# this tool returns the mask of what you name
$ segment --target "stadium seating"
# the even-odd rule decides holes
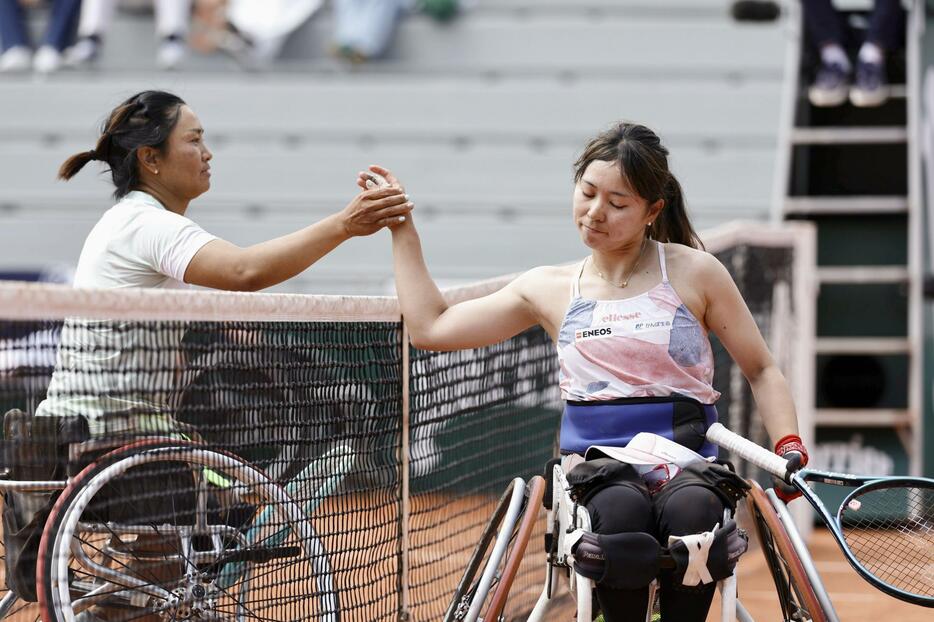
[[[58,166],[69,154],[92,147],[101,118],[120,99],[142,88],[164,88],[181,94],[203,118],[215,156],[213,190],[191,207],[190,215],[208,229],[239,244],[250,244],[309,223],[347,203],[356,171],[375,161],[395,169],[416,201],[428,259],[435,275],[444,282],[471,280],[579,257],[584,253],[569,221],[572,163],[587,137],[618,119],[637,120],[655,128],[672,150],[672,167],[682,180],[695,223],[702,228],[735,218],[766,219],[771,189],[782,65],[782,25],[735,25],[723,0],[481,0],[452,23],[438,24],[418,14],[404,21],[389,57],[354,69],[341,66],[326,53],[332,16],[323,10],[290,39],[279,62],[269,72],[245,73],[226,57],[192,55],[178,73],[156,72],[151,17],[119,13],[96,71],[61,74],[40,82],[31,77],[0,76],[0,228],[5,239],[0,268],[11,270],[76,260],[85,233],[110,202],[107,181],[87,171],[68,184],[53,181]],[[381,293],[390,288],[391,271],[388,235],[350,243],[280,290],[326,293]]]

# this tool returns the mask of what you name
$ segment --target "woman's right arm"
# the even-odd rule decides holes
[[[393,253],[396,288],[404,319],[412,344],[421,349],[447,351],[480,347],[500,342],[538,323],[535,312],[525,293],[529,278],[527,273],[507,285],[502,289],[489,295],[449,306],[429,274],[423,255],[418,233],[410,215],[405,223],[392,227]]]
[[[525,273],[498,291],[486,296],[452,305],[448,304],[429,274],[423,255],[420,240],[412,218],[408,216],[405,221],[391,225],[396,288],[405,324],[413,345],[425,350],[447,351],[480,347],[500,342],[538,323],[538,318],[526,292],[531,291],[534,271]],[[380,182],[403,191],[402,185],[389,169],[373,164],[367,172],[361,172],[356,180],[360,188],[370,188],[377,180],[368,173],[375,173],[384,179]]]
[[[245,248],[240,247],[223,240],[215,240],[203,246],[192,259],[185,272],[184,282],[211,288],[238,291],[255,291],[280,283],[302,272],[351,237],[369,235],[407,215],[413,207],[399,188],[384,188],[361,192],[345,209],[301,230]]]

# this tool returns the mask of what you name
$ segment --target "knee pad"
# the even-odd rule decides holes
[[[649,585],[658,575],[661,569],[671,570],[675,581],[690,587],[715,582],[731,576],[739,557],[748,549],[748,538],[745,532],[737,528],[735,521],[729,519],[722,529],[717,524],[711,532],[669,538],[669,550],[663,549],[653,535],[642,532],[634,532],[604,535],[578,531],[578,539],[572,546],[575,572],[594,581],[599,585],[617,589],[638,589]]]
[[[668,542],[669,547],[668,552],[674,562],[673,579],[685,586],[696,586],[702,584],[707,584],[727,578],[732,574],[738,559],[748,549],[748,537],[744,531],[737,528],[735,521],[729,519],[721,529],[718,523],[712,531],[682,536],[670,536]]]
[[[580,538],[572,547],[575,571],[603,586],[618,589],[638,589],[648,585],[657,577],[660,567],[662,550],[656,538],[647,533],[637,532],[603,535],[586,532],[581,532]]]

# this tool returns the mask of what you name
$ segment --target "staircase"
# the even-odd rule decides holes
[[[848,105],[827,109],[814,108],[806,99],[815,53],[803,40],[797,7],[792,6],[788,58],[793,71],[785,90],[786,100],[773,206],[779,219],[812,221],[816,226],[818,241],[816,367],[816,427],[821,469],[921,474],[922,425],[922,221],[920,179],[920,29],[923,22],[923,3],[915,2],[909,15],[906,52],[888,64],[893,96],[880,108],[861,109]],[[852,10],[850,24],[860,13]]]

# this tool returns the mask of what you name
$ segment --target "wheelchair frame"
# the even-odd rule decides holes
[[[784,622],[839,622],[836,614],[807,548],[783,502],[770,490],[763,491],[753,482],[754,491],[746,498],[769,564],[782,609]],[[531,498],[531,486],[526,487],[522,478],[516,478],[509,486],[475,553],[445,617],[444,621],[491,622],[504,620],[501,609],[488,608],[486,619],[480,615],[494,579],[502,580],[496,586],[497,593],[509,592],[512,576],[504,572],[497,576],[499,566],[511,541],[513,550],[520,555],[525,543],[516,541],[518,526],[531,507],[522,505],[523,496]],[[568,577],[568,588],[576,601],[576,620],[593,620],[592,609],[594,582],[576,573],[571,552],[575,533],[592,529],[588,509],[572,500],[564,469],[567,459],[552,467],[551,507],[547,511],[546,540],[552,544],[547,556],[545,584],[527,622],[542,622],[549,619],[550,610],[555,603],[561,574]],[[717,583],[721,598],[721,622],[755,622],[738,597],[736,574]],[[491,543],[497,527],[499,531],[491,554],[483,568],[483,576],[491,579],[476,583],[472,593],[464,587],[476,576],[484,553]],[[645,622],[652,620],[657,593],[657,581],[650,586]],[[728,508],[724,513],[724,521],[733,517]]]
[[[212,605],[212,597],[241,582],[236,594],[237,622],[251,618],[242,598],[250,589],[252,567],[261,567],[265,556],[280,560],[286,554],[304,559],[314,570],[307,591],[315,594],[324,621],[339,621],[339,605],[327,554],[309,519],[321,501],[341,483],[354,462],[353,448],[341,443],[308,464],[283,487],[236,455],[210,449],[198,443],[148,436],[123,445],[97,439],[68,445],[68,459],[74,464],[85,453],[116,448],[90,463],[80,474],[63,481],[17,481],[0,479],[0,492],[63,492],[44,529],[37,568],[37,591],[40,609],[50,621],[73,622],[76,614],[94,605],[96,594],[131,602],[157,602],[153,615],[167,610],[187,612]],[[81,512],[102,487],[133,467],[161,462],[191,465],[196,497],[195,525],[94,525],[80,522]],[[185,570],[179,585],[166,589],[88,559],[76,534],[95,531],[109,534],[107,551],[114,552],[111,542],[122,535],[131,541],[142,534],[177,538],[182,552],[173,556],[160,555],[159,559],[184,564]],[[208,470],[220,469],[243,485],[249,498],[238,502],[266,506],[242,528],[209,523],[207,518]],[[94,578],[93,585],[83,585],[85,602],[73,607],[75,581],[69,565],[73,558]],[[18,604],[24,604],[11,589],[0,600],[0,620],[16,614]],[[206,584],[198,565],[223,565],[215,578]],[[211,551],[193,551],[191,541],[198,535],[212,542]],[[282,546],[291,533],[298,546]],[[309,499],[302,508],[293,500],[293,496]],[[315,491],[307,490],[310,481],[315,481]],[[236,548],[225,549],[224,540]],[[52,529],[53,518],[59,525]]]

